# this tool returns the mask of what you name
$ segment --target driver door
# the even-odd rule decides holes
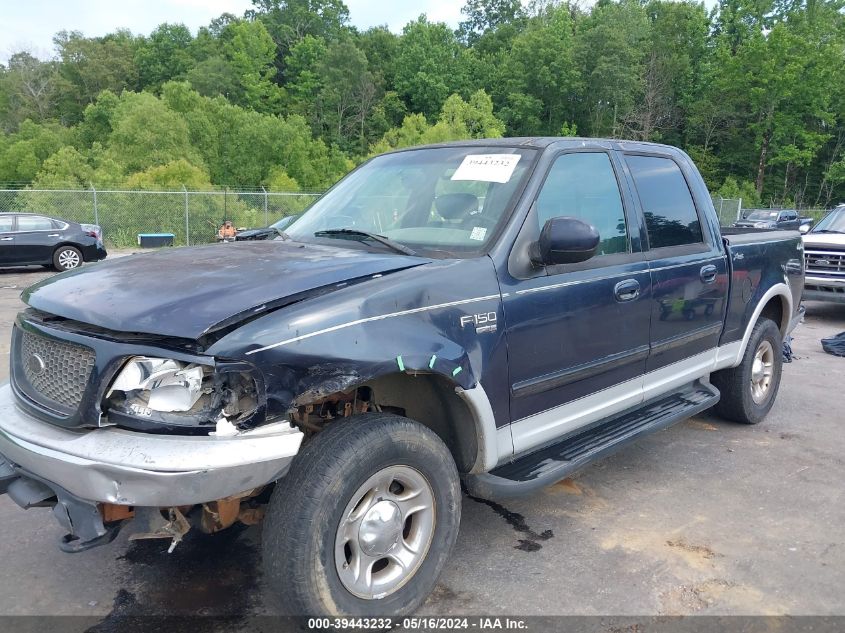
[[[642,379],[648,355],[651,285],[648,265],[640,248],[640,224],[632,206],[621,168],[612,152],[595,150],[562,153],[553,160],[524,228],[537,236],[544,223],[554,216],[574,216],[596,227],[601,239],[595,256],[583,263],[547,266],[543,274],[502,282],[507,333],[513,446],[515,455],[530,450],[642,401]]]

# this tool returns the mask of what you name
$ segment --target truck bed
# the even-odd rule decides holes
[[[754,309],[760,301],[765,290],[777,284],[787,284],[792,296],[792,310],[794,314],[800,303],[803,286],[803,258],[801,234],[797,231],[765,230],[747,228],[727,227],[721,229],[728,257],[731,285],[724,330],[719,344],[723,345],[740,339],[751,318]],[[784,329],[794,315],[782,315],[778,324]]]

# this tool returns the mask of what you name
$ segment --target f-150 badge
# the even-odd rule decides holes
[[[497,312],[489,312],[487,313],[483,313],[471,315],[465,315],[461,317],[460,322],[462,328],[473,324],[477,333],[495,332],[497,328]]]

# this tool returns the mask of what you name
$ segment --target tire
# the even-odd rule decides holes
[[[54,253],[53,258],[53,267],[60,272],[77,268],[83,264],[83,258],[80,250],[72,246],[60,246]]]
[[[778,326],[770,319],[761,317],[754,327],[741,363],[737,367],[721,370],[711,375],[711,383],[721,391],[721,399],[714,409],[717,414],[729,420],[747,424],[756,424],[762,421],[771,409],[776,398],[781,378],[783,358],[782,353],[782,339]],[[763,390],[760,380],[768,373],[768,379]],[[758,356],[763,364],[754,366]]]
[[[276,484],[265,515],[262,537],[264,572],[271,597],[285,614],[297,616],[400,616],[410,614],[421,605],[433,589],[455,543],[460,523],[461,499],[459,476],[450,452],[438,436],[420,424],[403,417],[385,413],[371,413],[336,422],[308,442],[295,459],[287,475]],[[373,569],[368,587],[365,574],[355,579],[355,569]]]

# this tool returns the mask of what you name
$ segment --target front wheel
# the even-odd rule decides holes
[[[82,264],[83,260],[81,252],[76,248],[72,246],[62,246],[55,251],[53,258],[53,264],[57,271],[67,271],[78,267]]]
[[[763,420],[773,406],[779,387],[782,371],[782,340],[779,328],[771,319],[761,317],[754,327],[742,360],[737,367],[721,370],[711,375],[711,383],[721,391],[721,398],[715,409],[716,413],[730,420],[748,424],[756,424]]]
[[[269,504],[263,528],[263,558],[268,587],[285,612],[292,615],[348,615],[405,616],[418,608],[432,591],[455,542],[459,528],[461,499],[458,474],[450,452],[437,435],[422,425],[401,416],[374,413],[357,416],[333,424],[310,441],[297,456],[287,476],[277,483]]]

